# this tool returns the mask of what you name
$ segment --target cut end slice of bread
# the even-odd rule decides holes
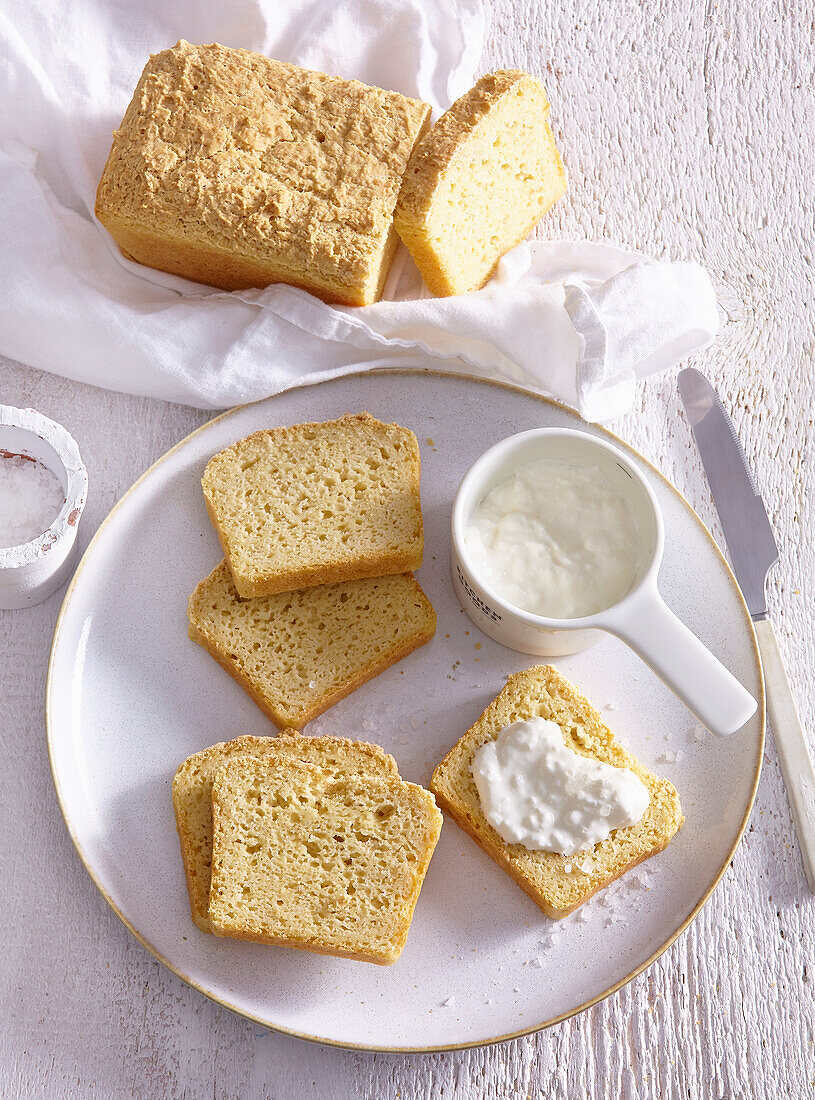
[[[443,822],[430,792],[392,776],[380,777],[337,775],[313,764],[280,756],[261,759],[240,758],[225,762],[216,774],[212,794],[214,835],[210,911],[213,929],[217,934],[383,964],[395,962],[404,946],[416,901]]]
[[[202,481],[206,506],[219,537],[240,597],[249,598],[345,580],[402,573],[420,567],[423,554],[423,527],[420,503],[420,454],[414,432],[363,413],[330,421],[259,431],[216,454],[207,465]]]
[[[226,563],[222,563],[193,591],[188,608],[190,638],[202,645],[245,690],[277,726],[299,728],[352,691],[432,638],[436,624],[435,611],[411,573],[358,580],[241,601]]]
[[[566,174],[548,122],[549,104],[544,88],[528,74],[514,70],[501,70],[484,76],[439,119],[416,145],[405,175],[395,213],[395,225],[433,295],[448,296],[478,289],[488,281],[501,257],[524,238],[566,189]]]
[[[537,666],[511,676],[502,691],[435,769],[430,785],[441,807],[523,888],[550,918],[563,918],[627,870],[665,848],[684,822],[678,795],[672,784],[650,772],[618,744],[595,708],[552,666]],[[574,751],[616,767],[631,769],[649,790],[650,803],[638,824],[616,830],[583,857],[534,850],[504,841],[484,816],[471,768],[476,751],[489,740],[495,740],[503,728],[514,722],[538,716],[557,723],[563,733],[564,744]]]
[[[394,758],[376,745],[327,736],[305,737],[292,730],[277,737],[259,737],[245,736],[216,744],[191,756],[178,768],[172,783],[172,797],[193,922],[203,931],[212,932],[209,914],[209,902],[212,854],[212,786],[215,773],[227,760],[247,756],[257,759],[285,757],[310,761],[337,774],[378,777],[399,775]]]

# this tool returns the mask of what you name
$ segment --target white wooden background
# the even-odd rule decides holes
[[[0,614],[0,725],[6,762],[0,771],[0,939],[0,1096],[364,1098],[413,1100],[457,1097],[714,1098],[815,1096],[815,901],[807,892],[771,739],[750,830],[714,896],[697,921],[651,969],[603,1004],[542,1034],[484,1050],[431,1056],[370,1055],[322,1048],[267,1033],[209,1002],[163,969],[121,926],[84,873],[66,834],[52,790],[44,737],[43,702],[48,646],[61,595],[31,611]],[[813,271],[815,191],[814,7],[811,0],[498,0],[483,67],[520,66],[544,77],[553,103],[553,118],[570,170],[571,190],[545,231],[612,240],[656,254],[696,257],[710,269],[729,322],[715,348],[698,359],[733,412],[778,532],[782,558],[769,595],[806,727],[815,731],[815,524]],[[34,406],[68,425],[80,443],[93,490],[80,533],[83,546],[113,503],[146,466],[207,417],[191,409],[91,389],[8,363],[0,368],[0,401]],[[717,533],[707,489],[676,397],[674,379],[666,375],[643,384],[635,410],[612,426],[675,481]]]

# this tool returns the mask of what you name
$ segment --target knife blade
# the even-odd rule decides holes
[[[679,392],[694,435],[718,513],[735,574],[753,620],[767,618],[765,583],[768,572],[778,559],[778,549],[767,513],[733,424],[714,388],[702,374],[693,368],[685,368],[678,376]]]
[[[761,660],[771,725],[799,842],[806,876],[811,891],[815,893],[815,770],[804,730],[801,724],[766,603],[765,582],[770,568],[778,561],[778,548],[765,508],[735,429],[714,388],[699,371],[687,367],[678,375],[678,389],[693,432],[718,513],[736,577],[752,617]]]

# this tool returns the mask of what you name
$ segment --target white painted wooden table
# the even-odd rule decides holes
[[[815,901],[807,892],[771,738],[752,822],[731,867],[698,920],[648,972],[584,1015],[541,1034],[489,1049],[432,1056],[370,1055],[321,1048],[267,1033],[207,1001],[161,967],[120,925],[82,870],[57,810],[45,748],[43,702],[48,646],[62,594],[30,612],[0,612],[0,730],[6,763],[0,771],[0,930],[0,1096],[368,1098],[415,1100],[440,1097],[726,1098],[815,1096]],[[727,0],[573,0],[568,4],[499,0],[482,68],[518,65],[544,77],[552,98],[554,123],[570,168],[571,188],[546,232],[608,239],[652,253],[696,257],[710,269],[729,322],[714,349],[697,359],[734,413],[778,533],[782,556],[769,596],[805,726],[815,732],[815,491],[815,291],[813,287],[815,184],[813,3]],[[112,504],[151,461],[207,417],[191,409],[96,390],[9,363],[0,368],[0,401],[37,408],[65,423],[78,438],[93,487],[79,537],[83,547]],[[612,426],[671,477],[719,534],[672,376],[645,383],[632,413]]]

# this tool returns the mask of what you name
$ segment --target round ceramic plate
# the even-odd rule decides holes
[[[310,723],[305,732],[338,734],[378,742],[397,758],[403,778],[427,785],[434,766],[500,690],[508,674],[538,662],[488,640],[459,609],[449,578],[449,520],[455,489],[468,467],[489,445],[514,432],[543,425],[578,427],[603,436],[564,408],[518,389],[454,375],[417,371],[365,373],[304,388],[229,412],[199,429],[152,466],[108,515],[88,549],[68,591],[55,633],[47,692],[48,735],[55,786],[70,834],[93,881],[129,930],[166,966],[209,997],[254,1021],[289,1034],[338,1045],[386,1050],[428,1050],[483,1044],[534,1031],[583,1009],[622,985],[658,956],[698,912],[731,858],[748,818],[757,784],[763,745],[763,687],[751,623],[734,579],[710,535],[684,499],[651,466],[634,455],[664,509],[667,539],[660,585],[667,602],[762,703],[750,723],[730,739],[703,737],[691,715],[624,645],[610,636],[589,651],[554,662],[600,710],[621,741],[650,768],[671,778],[680,793],[686,824],[669,847],[562,922],[552,922],[449,818],[445,822],[402,957],[389,968],[202,934],[190,919],[170,796],[172,775],[186,756],[223,739],[276,732],[246,694],[187,635],[186,604],[195,585],[222,557],[205,509],[199,479],[212,454],[257,429],[363,411],[414,429],[421,447],[425,561],[417,576],[439,615],[436,638]]]

